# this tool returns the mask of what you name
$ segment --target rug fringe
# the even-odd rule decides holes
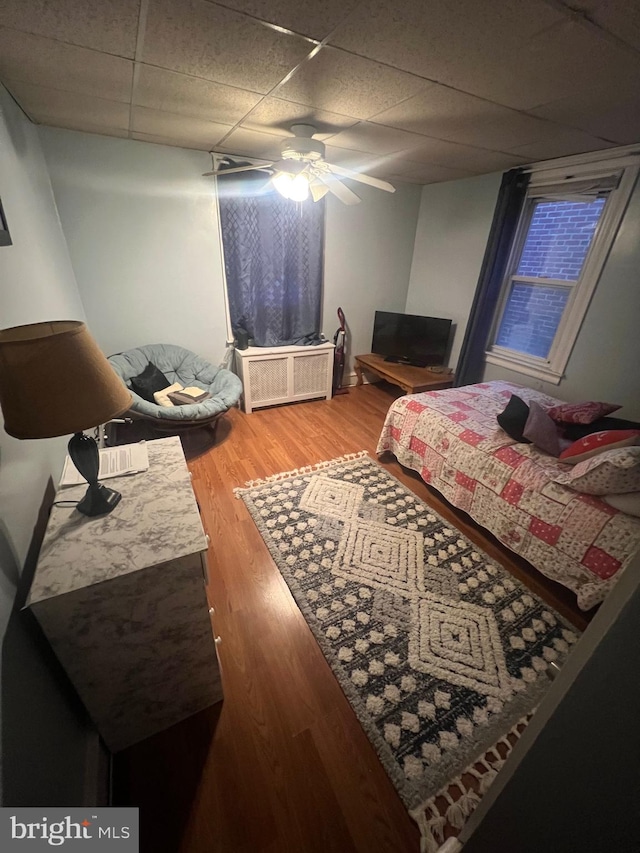
[[[523,717],[489,749],[479,758],[471,763],[462,773],[449,781],[437,793],[409,812],[418,825],[421,834],[420,853],[437,853],[445,839],[444,835],[445,827],[450,826],[459,831],[463,828],[465,823],[491,785],[532,716],[532,712]],[[472,785],[467,785],[462,779],[466,776],[470,776],[477,782],[477,789]],[[451,792],[453,788],[457,788],[461,794],[455,799]],[[504,758],[496,747],[499,745],[504,746],[505,752]],[[508,736],[514,736],[516,740],[512,744]]]
[[[294,476],[304,475],[340,464],[362,458],[369,455],[367,451],[363,450],[355,453],[350,453],[330,460],[322,461],[313,465],[305,466],[285,472],[279,473],[260,479],[247,481],[244,486],[234,488],[234,493],[237,499],[245,492],[250,489],[287,479]]]

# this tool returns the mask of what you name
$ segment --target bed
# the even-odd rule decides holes
[[[621,572],[640,548],[640,519],[620,512],[598,497],[580,493],[552,480],[568,467],[529,444],[517,443],[498,426],[495,416],[504,409],[512,394],[547,408],[563,402],[537,391],[500,380],[457,388],[433,391],[401,397],[390,406],[377,447],[377,453],[392,452],[401,464],[419,473],[425,482],[439,491],[451,504],[464,511],[543,574],[575,592],[579,608],[588,610],[603,600]]]

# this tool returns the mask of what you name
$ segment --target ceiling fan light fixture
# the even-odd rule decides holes
[[[283,197],[289,199],[291,186],[293,179],[291,175],[283,172],[278,172],[272,179],[272,184]]]
[[[303,201],[307,199],[309,195],[309,181],[306,175],[301,174],[294,177],[287,173],[281,172],[272,177],[272,182],[277,191],[285,198],[296,201]]]
[[[269,171],[272,176],[271,183],[284,198],[300,202],[305,201],[310,195],[315,203],[330,193],[343,203],[350,205],[359,203],[361,199],[343,180],[346,179],[391,193],[395,192],[394,186],[385,180],[328,162],[325,158],[325,146],[323,142],[313,138],[317,128],[304,124],[294,124],[291,128],[292,136],[283,141],[281,149],[281,160],[265,162],[259,165],[243,165],[225,169],[221,168],[205,173],[205,176],[219,176],[253,170]]]
[[[290,189],[290,198],[295,201],[305,201],[309,196],[309,181],[307,175],[300,174],[292,179]]]

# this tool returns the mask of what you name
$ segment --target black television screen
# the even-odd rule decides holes
[[[445,360],[452,321],[447,319],[380,311],[376,311],[372,344],[372,352],[385,357],[389,361],[393,361],[420,366],[442,366]]]

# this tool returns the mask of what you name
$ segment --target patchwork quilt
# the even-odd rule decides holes
[[[640,548],[640,519],[622,513],[596,497],[579,493],[552,480],[569,467],[529,444],[517,443],[497,425],[496,415],[503,410],[513,393],[528,402],[535,400],[546,409],[563,402],[535,390],[503,381],[491,382],[406,396],[395,401],[387,414],[377,448],[378,455],[390,450],[401,464],[418,472],[425,482],[439,491],[450,503],[464,511],[543,574],[576,592],[579,607],[586,611],[604,599],[620,571]]]

